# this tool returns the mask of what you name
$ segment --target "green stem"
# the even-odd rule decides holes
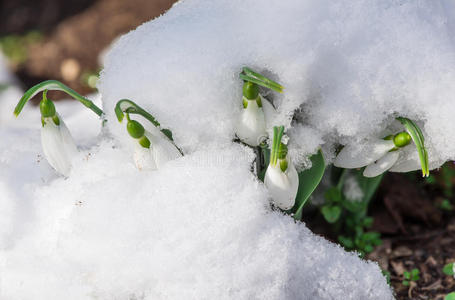
[[[40,92],[46,90],[57,90],[62,91],[66,93],[70,96],[82,103],[85,106],[97,114],[98,116],[103,117],[104,114],[103,111],[90,100],[84,97],[64,84],[56,80],[49,80],[40,83],[27,90],[18,103],[15,108],[14,113],[16,117],[18,116],[27,102],[33,97]]]

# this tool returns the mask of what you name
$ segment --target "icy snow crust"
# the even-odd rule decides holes
[[[404,116],[417,121],[423,128],[429,150],[431,167],[437,167],[446,160],[455,158],[455,122],[453,116],[455,109],[455,62],[454,25],[455,1],[391,0],[355,0],[351,1],[299,0],[276,1],[268,0],[189,0],[180,2],[161,18],[143,25],[121,39],[107,57],[107,62],[100,87],[110,120],[114,118],[111,107],[121,98],[130,98],[152,111],[157,118],[174,132],[176,140],[187,152],[206,147],[207,143],[229,144],[234,136],[234,124],[241,105],[241,81],[237,78],[242,66],[247,66],[265,73],[285,86],[283,95],[272,94],[273,102],[280,113],[274,123],[289,126],[293,112],[297,110],[305,136],[298,130],[289,131],[298,140],[290,147],[299,149],[303,154],[314,153],[322,142],[327,158],[331,159],[335,143],[348,144],[358,143],[361,148],[365,138],[382,137],[403,128],[392,121],[397,116]],[[110,128],[120,136],[121,125],[110,121]],[[408,154],[417,159],[415,147]]]
[[[425,131],[433,166],[455,156],[454,130],[455,54],[453,40],[454,18],[445,14],[455,9],[450,1],[236,1],[211,1],[193,0],[179,3],[161,18],[145,24],[121,39],[108,56],[100,87],[112,139],[107,135],[95,136],[100,131],[95,115],[78,104],[57,103],[57,108],[82,148],[68,179],[58,177],[41,156],[39,112],[28,108],[18,120],[11,121],[4,112],[13,110],[16,98],[0,96],[0,298],[9,299],[363,299],[394,299],[377,265],[360,259],[310,232],[303,224],[270,209],[266,190],[250,171],[253,155],[247,148],[232,143],[236,117],[241,108],[241,84],[237,73],[246,65],[265,73],[285,86],[284,95],[269,94],[280,114],[274,123],[290,126],[294,110],[300,123],[289,131],[295,149],[302,154],[313,153],[322,143],[328,158],[337,143],[345,144],[383,134],[395,126],[393,116],[402,115],[419,121]],[[121,98],[132,99],[154,114],[161,123],[173,131],[176,142],[187,154],[158,171],[139,171],[134,167],[130,145],[124,126],[115,120],[113,105]]]

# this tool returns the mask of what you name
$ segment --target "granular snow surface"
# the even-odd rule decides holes
[[[68,178],[59,177],[43,158],[39,137],[40,123],[38,110],[28,106],[16,121],[10,114],[22,91],[14,85],[0,94],[0,299],[372,299],[385,300],[394,298],[377,264],[366,261],[311,233],[304,224],[270,208],[268,192],[250,170],[255,155],[249,148],[233,143],[235,123],[241,107],[241,83],[237,76],[243,66],[250,66],[285,85],[284,94],[267,94],[279,111],[271,125],[287,125],[291,149],[297,157],[304,157],[322,146],[329,162],[337,145],[357,142],[360,148],[364,139],[384,135],[398,125],[392,119],[400,115],[416,120],[423,127],[433,167],[455,157],[455,122],[451,115],[455,109],[455,84],[454,5],[450,1],[358,0],[349,1],[187,0],[177,4],[165,15],[122,37],[107,56],[97,101],[102,103],[108,120],[106,129],[100,134],[100,123],[96,116],[77,102],[57,102],[57,107],[80,147],[80,154],[73,158],[73,168]],[[138,171],[135,167],[124,123],[117,123],[112,107],[121,98],[130,98],[154,114],[163,126],[172,130],[176,142],[186,154],[157,171]]]

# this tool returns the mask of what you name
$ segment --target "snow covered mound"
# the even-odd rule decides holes
[[[8,143],[0,145],[0,219],[2,223],[0,234],[0,298],[5,299],[374,299],[382,300],[393,298],[384,278],[376,264],[366,262],[319,237],[314,236],[304,225],[281,213],[270,211],[266,192],[250,172],[252,153],[244,147],[234,145],[217,151],[203,150],[170,163],[160,171],[139,172],[134,166],[130,154],[113,146],[111,141],[106,140],[75,158],[73,171],[68,179],[56,178],[45,161],[36,162],[36,153],[40,153],[37,128],[22,131],[0,130],[0,138]]]
[[[404,116],[417,121],[423,129],[427,140],[431,166],[436,167],[446,160],[455,158],[455,120],[452,115],[455,110],[455,65],[454,22],[455,2],[449,1],[381,0],[326,1],[316,0],[292,0],[284,1],[262,0],[189,0],[178,3],[165,15],[141,26],[121,39],[107,57],[100,88],[109,119],[114,120],[112,107],[120,98],[130,98],[151,111],[162,123],[173,131],[178,144],[188,151],[206,147],[207,143],[229,143],[234,136],[234,123],[241,108],[241,80],[237,79],[242,66],[248,66],[271,77],[285,86],[283,95],[273,95],[273,101],[280,113],[274,123],[289,126],[294,111],[298,111],[302,126],[291,132],[303,154],[313,152],[323,140],[328,158],[334,143],[351,144],[373,136],[383,137],[395,117]],[[111,130],[126,136],[123,126],[110,121]],[[417,157],[417,150],[410,155]]]

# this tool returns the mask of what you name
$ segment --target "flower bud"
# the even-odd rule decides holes
[[[143,126],[137,121],[133,120],[129,120],[127,124],[127,130],[131,137],[138,139],[144,136],[145,130]]]

